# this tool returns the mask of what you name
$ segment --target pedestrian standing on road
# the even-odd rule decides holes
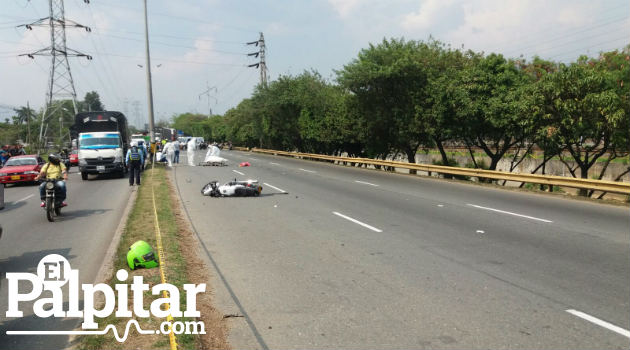
[[[188,141],[187,146],[187,151],[188,165],[191,166],[195,166],[194,157],[194,152],[196,148],[196,141],[194,137]]]
[[[131,142],[131,148],[127,152],[126,159],[129,169],[129,185],[132,186],[134,185],[134,178],[136,185],[140,186],[140,168],[144,160],[142,151],[140,151],[136,142]]]
[[[7,160],[9,159],[10,155],[8,151],[8,146],[6,145],[4,145],[0,151],[0,167],[3,167]]]
[[[9,147],[9,153],[11,157],[19,155],[18,154],[17,146],[13,145],[12,145],[10,146]]]
[[[18,147],[17,154],[20,155],[26,155],[26,152],[24,148],[23,149],[23,145],[20,144],[16,147]]]
[[[142,143],[138,145],[138,147],[142,154],[143,160],[143,161],[140,168],[141,172],[145,169],[145,165],[148,158],[149,160],[149,157],[145,142],[142,142]]]
[[[179,164],[180,147],[180,143],[178,139],[174,138],[172,144],[173,144],[174,152],[174,162],[175,164]]]
[[[172,167],[174,156],[173,142],[167,142],[164,146],[164,152],[166,155],[167,163],[169,167]]]

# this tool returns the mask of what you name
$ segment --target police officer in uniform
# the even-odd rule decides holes
[[[133,186],[135,178],[135,182],[139,187],[140,183],[140,173],[141,167],[144,162],[144,156],[142,151],[138,147],[137,142],[131,142],[131,148],[127,152],[126,159],[129,169],[129,185]]]

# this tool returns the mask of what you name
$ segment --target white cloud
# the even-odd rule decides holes
[[[404,15],[399,27],[410,36],[424,38],[430,33],[437,39],[451,44],[457,47],[461,45],[477,51],[499,52],[512,57],[522,54],[529,57],[537,54],[543,57],[559,57],[570,59],[598,45],[598,35],[604,35],[606,30],[613,32],[609,26],[608,30],[601,25],[613,9],[604,0],[594,1],[578,0],[574,1],[564,0],[553,1],[539,0],[482,0],[470,1],[448,0],[425,0],[420,6],[418,10]],[[580,41],[585,36],[593,40]],[[589,27],[597,27],[590,31]]]
[[[427,29],[448,15],[448,10],[453,4],[455,0],[426,0],[421,5],[418,11],[407,14],[404,18],[401,24],[403,28],[408,30]]]
[[[360,3],[360,0],[328,0],[328,1],[333,7],[336,12],[343,18],[347,17]]]

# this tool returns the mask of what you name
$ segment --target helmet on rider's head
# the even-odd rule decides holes
[[[138,241],[130,246],[127,256],[127,261],[129,268],[133,270],[139,267],[149,268],[156,267],[159,265],[157,258],[152,248],[147,242],[143,241]]]
[[[137,142],[133,141],[135,142],[131,142],[130,145],[132,147],[137,147],[138,146]]]
[[[60,156],[54,153],[50,153],[48,157],[49,162],[55,165],[59,165],[61,160]]]

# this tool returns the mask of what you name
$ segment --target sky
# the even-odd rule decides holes
[[[173,115],[186,112],[222,114],[249,96],[260,80],[258,69],[246,67],[259,61],[246,55],[259,50],[245,43],[258,40],[260,32],[264,33],[269,81],[283,74],[297,74],[313,69],[332,82],[336,71],[356,58],[360,50],[388,38],[404,38],[408,40],[426,40],[431,37],[455,47],[530,59],[535,55],[556,61],[571,62],[581,55],[597,56],[599,52],[622,48],[630,43],[630,2],[625,0],[268,0],[148,0],[155,120],[170,120]],[[82,99],[87,91],[97,91],[107,109],[125,112],[132,124],[143,126],[148,116],[145,64],[143,5],[142,0],[91,0],[88,5],[82,0],[65,0],[65,18],[92,28],[91,32],[78,28],[66,28],[67,47],[92,56],[92,60],[68,58],[78,99]],[[0,120],[11,115],[10,108],[30,104],[33,109],[44,107],[51,57],[37,56],[33,59],[17,55],[32,52],[50,45],[50,34],[46,27],[16,27],[48,16],[48,0],[0,0]]]

